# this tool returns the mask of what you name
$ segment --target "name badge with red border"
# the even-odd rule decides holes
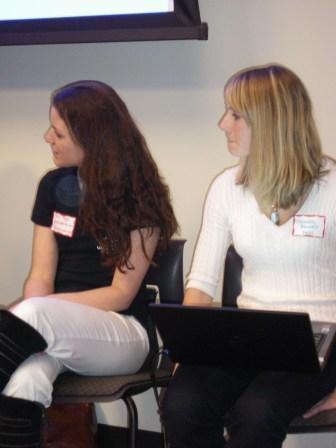
[[[325,231],[326,217],[319,215],[295,215],[293,219],[293,229],[292,234],[295,236],[299,236],[319,238],[323,238]]]
[[[53,219],[51,229],[55,233],[63,235],[63,236],[72,237],[74,232],[76,221],[76,217],[71,216],[62,214],[58,212],[54,212],[53,215]]]

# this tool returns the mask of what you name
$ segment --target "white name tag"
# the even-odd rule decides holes
[[[322,238],[324,237],[326,217],[318,215],[295,215],[293,219],[293,235],[296,236],[313,237],[318,238]]]
[[[63,235],[63,236],[72,237],[74,232],[76,221],[76,217],[71,216],[62,214],[54,211],[53,215],[53,219],[51,229],[54,232]]]

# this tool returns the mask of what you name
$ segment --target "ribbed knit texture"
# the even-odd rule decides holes
[[[276,226],[260,211],[253,195],[247,190],[235,184],[238,167],[229,168],[216,178],[209,191],[204,210],[203,224],[186,287],[198,288],[214,298],[224,264],[224,258],[228,247],[232,241],[237,251],[243,257],[244,267],[242,277],[242,292],[238,299],[238,307],[260,309],[297,311],[309,312],[312,320],[336,321],[336,164],[327,158],[325,167],[331,171],[315,184],[297,215],[317,215],[325,217],[325,229],[323,238],[300,236],[293,235],[293,218],[281,226]]]
[[[0,448],[40,448],[41,444],[41,424],[44,411],[43,407],[38,403],[32,402],[28,400],[0,395]]]

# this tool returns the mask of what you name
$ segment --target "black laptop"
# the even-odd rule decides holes
[[[336,332],[336,325],[332,323],[318,322],[311,322],[308,314],[304,313],[250,310],[215,306],[204,307],[163,304],[151,304],[150,313],[157,327],[164,346],[168,352],[172,361],[193,364],[197,364],[272,370],[280,370],[302,372],[320,372],[326,364],[334,344]]]

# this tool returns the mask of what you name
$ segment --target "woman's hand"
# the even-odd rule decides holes
[[[183,305],[200,306],[206,306],[210,305],[213,299],[209,295],[198,289],[194,288],[187,288],[184,297],[183,301]]]
[[[328,410],[336,409],[336,388],[334,391],[329,394],[316,404],[303,415],[304,418],[309,418],[320,413],[320,412]]]

